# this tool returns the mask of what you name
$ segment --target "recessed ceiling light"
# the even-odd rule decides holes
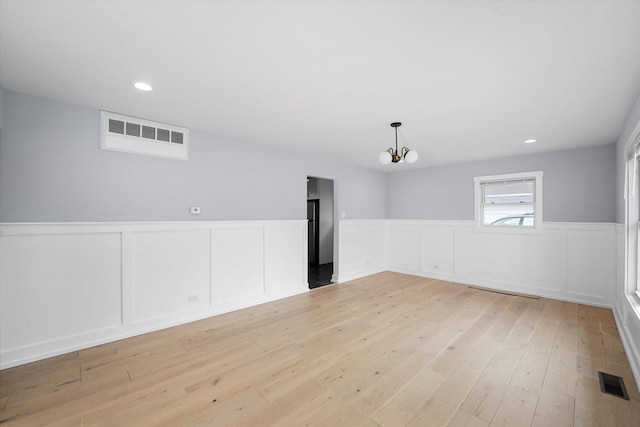
[[[152,87],[148,84],[144,82],[137,82],[133,85],[138,89],[144,91],[151,91],[152,89]]]
[[[529,140],[525,140],[524,143],[528,144],[535,143],[536,141],[536,139],[527,139]]]

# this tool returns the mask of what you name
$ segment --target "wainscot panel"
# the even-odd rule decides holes
[[[6,368],[211,316],[307,291],[307,220],[274,221],[232,221],[115,223],[0,224],[0,369]]]
[[[421,251],[422,257],[421,259],[422,271],[426,273],[443,274],[454,275],[454,262],[456,231],[456,227],[451,225],[423,225],[421,229]]]
[[[611,306],[612,302],[614,285],[603,289],[602,284],[612,282],[615,278],[615,267],[616,261],[614,256],[615,250],[614,242],[616,237],[612,229],[589,227],[581,228],[573,224],[567,231],[567,292],[583,299]]]
[[[213,272],[214,283],[213,288],[214,302],[218,304],[252,297],[264,293],[264,238],[263,227],[230,227],[220,228],[214,231],[213,240],[214,256],[211,263],[215,266]]]
[[[79,336],[88,336],[103,330],[121,327],[120,245],[120,235],[116,233],[78,234],[70,232],[65,234],[21,235],[0,236],[0,344],[3,351],[12,350],[19,354],[24,349],[36,343],[71,340]],[[1,362],[5,363],[6,355],[2,354]]]
[[[622,224],[616,224],[616,233],[615,246],[617,254],[618,262],[616,266],[616,290],[613,311],[618,331],[621,337],[629,364],[640,390],[640,299],[637,295],[629,294],[624,290],[628,288],[625,282],[625,226]],[[634,284],[629,284],[631,288]]]
[[[307,263],[291,263],[291,259],[295,259],[302,254],[306,254],[307,248],[307,234],[301,231],[300,227],[296,224],[285,224],[281,225],[275,225],[265,228],[265,288],[267,293],[286,292],[289,290],[295,290],[301,282],[307,283],[308,267]]]
[[[388,223],[388,260],[389,264],[401,269],[416,271],[420,269],[421,249],[420,245],[421,241],[420,230],[421,224],[404,222],[401,223],[393,222]]]
[[[165,316],[177,312],[186,311],[209,305],[210,301],[210,230],[187,230],[183,231],[149,231],[133,233],[133,295],[134,321],[138,322]]]
[[[346,220],[340,221],[340,271],[339,278],[341,282],[368,275],[379,270],[386,270],[506,291],[530,294],[556,299],[611,308],[616,272],[614,225],[605,223],[544,223],[542,229],[535,232],[494,232],[478,230],[472,221],[386,220],[387,264],[368,271],[364,265],[369,242],[368,221]]]
[[[353,280],[387,270],[387,229],[386,220],[340,220],[339,225],[339,265],[338,282]]]

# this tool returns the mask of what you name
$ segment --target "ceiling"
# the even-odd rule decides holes
[[[331,157],[351,164],[390,171],[614,143],[640,89],[640,1],[178,1],[0,1],[0,82],[5,89],[191,128],[229,138]],[[399,144],[417,150],[421,157],[415,164],[379,165],[378,154],[394,143],[393,121],[400,121]],[[144,93],[132,87],[137,80],[151,83],[153,91]],[[536,144],[523,144],[529,138],[537,139]]]

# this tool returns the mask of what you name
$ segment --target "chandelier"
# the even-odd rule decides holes
[[[418,158],[418,154],[415,150],[411,150],[404,146],[399,153],[398,148],[398,128],[402,124],[399,122],[391,123],[391,127],[395,128],[395,151],[392,147],[382,152],[379,156],[379,161],[384,165],[391,163],[401,163],[405,161],[408,163],[414,163]]]

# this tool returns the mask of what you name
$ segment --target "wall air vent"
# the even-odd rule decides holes
[[[105,150],[167,158],[189,160],[189,129],[109,112],[101,111],[100,115],[101,129],[101,149]]]

